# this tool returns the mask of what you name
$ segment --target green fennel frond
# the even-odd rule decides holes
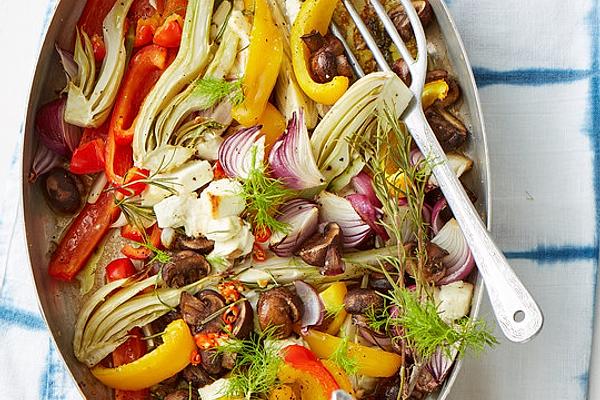
[[[342,338],[341,342],[329,358],[332,361],[345,371],[349,376],[355,375],[358,371],[358,363],[356,359],[350,356],[348,349],[348,336]]]
[[[193,95],[204,99],[204,104],[207,109],[228,98],[233,105],[238,105],[243,101],[244,97],[242,87],[241,80],[228,81],[223,79],[207,77],[197,80],[194,84]]]

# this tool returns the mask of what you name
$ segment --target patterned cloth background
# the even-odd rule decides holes
[[[453,0],[449,3],[475,69],[488,129],[493,187],[493,233],[545,312],[546,322],[543,332],[531,343],[524,345],[501,344],[493,351],[475,359],[467,359],[451,399],[526,399],[530,400],[600,398],[587,393],[592,339],[600,217],[596,205],[600,199],[600,41],[600,0]],[[0,327],[3,339],[0,348],[0,399],[79,399],[80,395],[65,370],[38,311],[26,258],[19,205],[20,145],[23,115],[36,55],[56,0],[0,0],[0,47],[3,53],[0,69],[0,118],[2,122],[0,152]],[[485,317],[494,320],[487,302],[482,309]]]

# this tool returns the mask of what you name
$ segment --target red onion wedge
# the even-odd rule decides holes
[[[77,64],[74,60],[73,54],[65,50],[60,48],[56,42],[55,46],[56,50],[59,55],[61,63],[69,81],[73,81],[77,77],[78,68]]]
[[[39,177],[49,171],[53,168],[57,166],[61,165],[61,161],[60,157],[54,152],[50,150],[42,143],[38,143],[38,146],[34,158],[31,169],[28,176],[28,181],[31,183],[35,182]]]
[[[37,134],[41,142],[50,150],[61,156],[70,157],[72,153],[78,145],[81,137],[81,129],[74,125],[69,124],[64,120],[64,116],[66,101],[66,97],[61,97],[42,106],[38,111],[36,117],[35,126]]]
[[[447,202],[445,198],[442,198],[436,202],[433,207],[431,215],[431,226],[433,234],[436,235],[441,230],[444,225],[445,221],[443,219],[441,214],[443,210],[445,210],[447,206]]]
[[[440,347],[438,348],[432,357],[426,365],[426,367],[429,371],[434,379],[439,384],[443,383],[447,376],[452,366],[457,355],[457,350],[451,349],[449,354]]]
[[[307,129],[304,120],[302,110],[297,113],[295,111],[288,123],[286,131],[281,136],[273,146],[269,156],[269,162],[271,169],[271,173],[274,178],[281,179],[283,183],[291,189],[300,190],[313,188],[324,184],[325,178],[318,169],[311,147]]]
[[[357,194],[366,195],[370,203],[377,207],[383,206],[377,197],[373,187],[372,179],[370,175],[364,171],[363,171],[351,179],[352,186]]]
[[[372,236],[373,232],[372,228],[363,220],[348,200],[328,192],[323,191],[318,197],[317,201],[320,207],[320,222],[335,222],[340,226],[343,236],[343,248],[353,248],[364,242]]]
[[[475,264],[474,259],[461,229],[456,220],[452,217],[443,227],[431,241],[449,253],[442,261],[447,270],[445,276],[436,283],[439,285],[445,285],[457,281],[462,280],[467,277],[472,270]]]
[[[262,163],[264,156],[264,136],[259,138],[261,126],[254,126],[249,128],[243,128],[226,138],[219,148],[218,153],[218,160],[226,174],[232,178],[247,178],[252,166],[253,160],[256,164]],[[253,148],[257,148],[253,156]]]
[[[316,203],[305,199],[294,199],[285,203],[279,210],[278,220],[289,225],[289,231],[286,233],[275,232],[270,239],[270,249],[277,255],[281,257],[290,257],[298,250],[303,243],[315,233],[318,227],[319,211]]]
[[[346,197],[363,221],[367,223],[371,228],[382,240],[387,241],[390,237],[382,225],[378,222],[382,216],[382,212],[370,202],[368,196],[360,194],[351,194]]]
[[[317,292],[312,286],[301,280],[298,280],[294,282],[296,293],[303,303],[303,312],[301,320],[301,326],[304,331],[309,327],[319,325],[322,323],[325,315],[325,307],[320,297]]]
[[[392,344],[392,340],[389,336],[378,333],[368,328],[360,326],[358,330],[361,336],[373,345],[378,347],[385,351],[392,352],[395,350]]]

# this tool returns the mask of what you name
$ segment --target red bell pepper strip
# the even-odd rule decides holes
[[[75,149],[72,156],[69,168],[72,173],[81,175],[86,174],[93,174],[104,170],[105,166],[105,145],[103,140],[99,138],[86,142]]]
[[[143,180],[148,178],[150,174],[150,171],[146,169],[136,167],[132,167],[125,175],[124,180],[123,187],[117,190],[125,196],[133,196],[141,194],[147,187],[147,183],[141,182]]]
[[[69,227],[52,256],[49,265],[49,275],[54,278],[66,281],[72,280],[83,267],[102,239],[118,215],[119,209],[115,202],[115,193],[103,192],[94,204],[87,204]]]
[[[154,34],[156,28],[151,23],[146,23],[144,19],[138,21],[136,28],[136,32],[135,36],[134,47],[140,47],[152,43]]]
[[[125,244],[121,251],[121,253],[127,257],[137,260],[144,260],[152,256],[153,252],[151,249],[146,246],[140,246],[136,247],[130,244]],[[153,248],[159,248],[161,244],[161,234],[162,230],[155,224],[152,229],[149,239],[149,243]]]
[[[339,389],[339,385],[333,376],[329,371],[310,350],[303,346],[299,345],[291,345],[284,348],[282,352],[285,363],[297,369],[307,373],[317,379],[325,393],[327,393],[329,397],[333,391]]]
[[[91,37],[95,35],[102,36],[103,32],[102,26],[105,18],[116,2],[116,0],[88,0],[78,22],[78,26]]]
[[[155,44],[170,48],[179,47],[181,41],[182,35],[182,30],[183,22],[182,17],[175,13],[166,18],[161,26],[159,26],[154,35],[153,41]]]
[[[79,145],[80,146],[86,143],[99,138],[106,142],[108,134],[108,126],[109,121],[108,120],[100,126],[96,128],[85,128],[82,135]]]
[[[139,50],[131,59],[126,73],[118,93],[110,122],[106,148],[106,163],[105,172],[109,181],[113,184],[120,185],[124,183],[124,176],[133,164],[131,144],[133,137],[133,127],[142,102],[167,66],[167,48],[155,45],[149,45]]]
[[[146,342],[142,339],[143,335],[140,328],[135,328],[128,332],[131,337],[112,352],[113,367],[115,367],[135,361],[147,353],[147,347]],[[137,273],[133,264],[128,258],[123,258],[114,260],[106,266],[106,279],[108,283],[117,280],[129,277]],[[145,400],[149,398],[149,389],[135,391],[115,390],[115,400]]]
[[[185,18],[186,9],[187,9],[188,0],[165,0],[163,16],[167,17],[175,12],[183,18]]]
[[[104,42],[103,37],[100,36],[96,34],[94,34],[91,38],[92,47],[95,61],[98,62],[102,62],[104,59],[106,55],[106,47]]]

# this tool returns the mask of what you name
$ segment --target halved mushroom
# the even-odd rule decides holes
[[[378,310],[382,309],[384,305],[383,299],[374,289],[356,288],[348,291],[344,299],[344,307],[347,312],[354,315],[362,314],[369,310]]]
[[[239,307],[239,313],[232,330],[232,335],[238,338],[242,339],[247,337],[252,332],[254,319],[254,312],[252,307],[249,301],[245,300],[236,306]]]
[[[323,275],[334,275],[344,272],[345,266],[341,256],[342,252],[342,234],[341,229],[337,223],[330,222],[325,226],[323,234],[317,233],[303,245],[297,254],[308,264],[315,266],[321,267]]]
[[[217,291],[206,289],[194,296],[186,292],[182,293],[180,301],[180,308],[184,320],[191,328],[194,334],[202,331],[207,332],[218,332],[222,329],[223,323],[219,315],[211,319],[208,318],[212,316],[217,312],[225,307],[226,303],[224,298]]]
[[[393,63],[391,67],[393,72],[404,82],[406,86],[410,86],[412,82],[412,77],[408,65],[404,59],[400,58]]]
[[[425,110],[425,115],[441,146],[446,152],[454,150],[463,145],[467,139],[468,131],[462,122],[448,111],[435,105]]]
[[[442,262],[443,258],[448,255],[448,252],[434,243],[430,242],[426,244],[427,262],[417,272],[418,266],[416,262],[406,263],[406,271],[410,276],[415,277],[419,273],[422,278],[428,282],[434,283],[444,277],[446,270]]]
[[[410,22],[403,6],[399,5],[389,12],[389,14],[391,19],[403,40],[408,41],[414,36]],[[413,0],[412,4],[416,10],[420,20],[424,28],[428,26],[432,19],[434,13],[428,0]]]
[[[190,237],[183,235],[178,234],[174,242],[174,248],[181,250],[192,250],[202,254],[207,254],[211,252],[214,248],[214,241],[210,240],[203,236],[197,237]]]
[[[324,83],[331,81],[336,76],[343,76],[352,77],[353,73],[345,54],[343,46],[339,39],[329,33],[324,36],[316,31],[302,36],[302,39],[310,51],[310,71],[315,82]]]
[[[308,48],[311,53],[315,52],[326,45],[325,39],[321,33],[315,30],[311,31],[313,32],[301,36],[301,38]]]
[[[276,336],[281,339],[289,337],[291,335],[294,324],[301,320],[302,312],[302,304],[296,295],[288,289],[284,287],[277,287],[261,293],[257,305],[257,312],[259,324],[262,330],[266,329],[272,326],[276,326]]]
[[[206,261],[205,257],[193,251],[183,250],[173,254],[171,258],[162,268],[162,277],[165,283],[170,287],[179,288],[194,282],[208,275],[210,271],[210,264]]]
[[[211,349],[205,350],[200,350],[199,352],[201,359],[201,364],[206,372],[213,376],[217,376],[222,373],[224,369],[222,365],[222,361],[223,357],[215,348]]]
[[[43,193],[48,204],[53,211],[59,214],[69,215],[75,213],[82,206],[82,196],[84,189],[82,182],[77,176],[62,168],[54,168],[43,176],[42,183]]]

